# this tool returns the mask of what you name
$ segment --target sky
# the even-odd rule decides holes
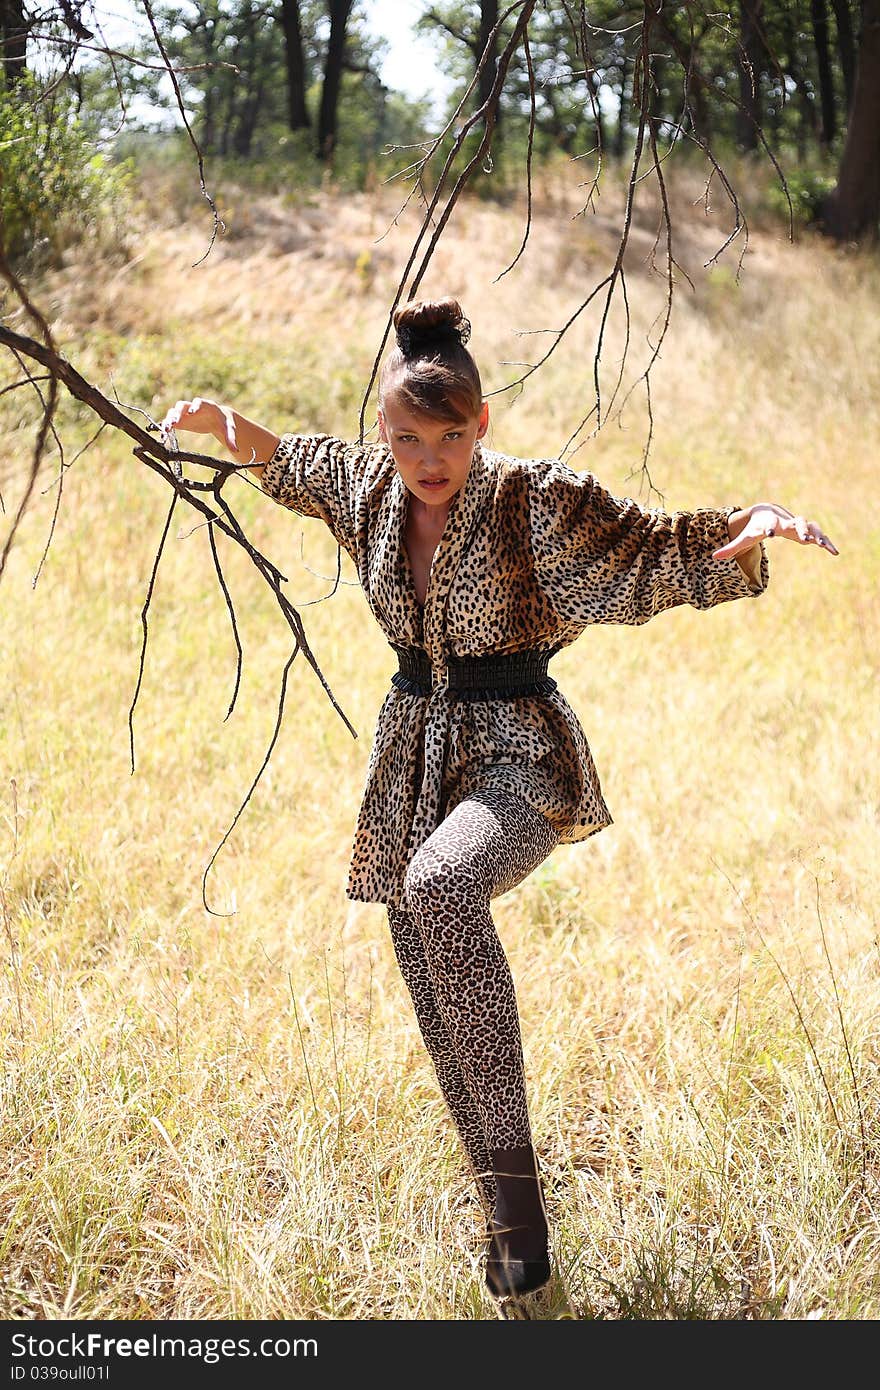
[[[435,49],[430,40],[424,36],[413,34],[412,27],[425,7],[423,0],[366,0],[365,9],[368,27],[392,45],[379,76],[388,88],[400,91],[408,96],[418,98],[430,93],[439,96],[446,94],[449,84],[435,61]]]

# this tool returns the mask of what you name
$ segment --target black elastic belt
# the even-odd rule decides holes
[[[552,651],[525,651],[516,653],[469,658],[448,657],[445,675],[450,696],[458,700],[478,701],[534,695],[545,695],[557,690],[556,682],[546,674]],[[392,684],[404,693],[429,697],[435,684],[434,672],[425,649],[404,647],[391,644],[398,658],[400,668],[392,677]]]

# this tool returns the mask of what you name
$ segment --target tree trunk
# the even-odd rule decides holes
[[[815,109],[804,82],[797,69],[793,71],[789,67],[789,73],[795,85],[798,104],[798,118],[796,128],[796,138],[798,161],[801,166],[806,164],[812,141],[820,138],[817,123]]]
[[[237,157],[245,159],[250,156],[253,136],[262,90],[262,65],[257,52],[257,30],[258,18],[250,7],[243,13],[245,46],[244,58],[237,61],[246,84],[238,102],[235,126],[232,132],[232,150]]]
[[[707,144],[710,140],[711,126],[707,96],[707,80],[700,70],[698,51],[700,41],[684,40],[677,33],[675,28],[661,13],[658,17],[660,28],[673,49],[686,84],[686,108],[683,127],[690,127],[696,139]]]
[[[648,100],[649,104],[648,112],[656,138],[660,141],[669,140],[672,127],[663,124],[664,110],[664,102],[663,89],[666,72],[666,64],[664,59],[660,54],[651,54],[650,70],[651,74]]]
[[[566,129],[555,99],[552,87],[549,83],[542,93],[546,105],[550,113],[549,130],[557,147],[566,153],[571,153],[576,133],[576,128]]]
[[[477,43],[476,57],[479,62],[490,43],[490,37],[498,19],[498,0],[481,0],[479,33]],[[491,42],[488,59],[479,77],[477,98],[479,107],[483,106],[490,96],[495,79],[497,62],[497,38]],[[495,110],[493,141],[497,144],[501,137],[501,115],[500,100]]]
[[[206,86],[202,104],[200,138],[204,154],[214,154],[216,150],[216,116],[215,111],[216,99],[214,86],[210,84]]]
[[[25,14],[23,0],[0,0],[0,73],[5,74],[5,86],[9,90],[26,75],[28,26]]]
[[[281,0],[281,21],[284,37],[288,95],[288,123],[291,131],[309,128],[311,123],[305,100],[306,83],[299,0]]]
[[[216,129],[217,85],[211,75],[207,75],[201,111],[200,137],[203,149],[206,154],[216,153],[217,134]],[[202,50],[204,61],[210,65],[215,59],[216,23],[207,19],[201,31]],[[191,31],[191,37],[199,31]]]
[[[820,138],[817,112],[807,83],[798,63],[798,25],[793,14],[786,12],[782,25],[787,54],[784,64],[785,72],[794,89],[794,108],[797,112],[796,135],[798,163],[805,164],[811,142]]]
[[[823,231],[836,241],[876,240],[880,221],[880,0],[863,0],[862,31],[858,50],[853,99],[836,187],[826,199],[822,211]]]
[[[218,153],[224,157],[231,153],[234,126],[237,119],[237,90],[234,80],[227,84],[224,95],[225,99],[225,109],[223,115],[223,121],[219,136]]]
[[[255,37],[255,21],[252,0],[244,0],[236,25],[237,35],[232,57],[240,73],[231,84],[228,117],[224,134],[225,154],[240,156],[248,152],[241,149],[244,114],[250,100],[256,75],[254,71]]]
[[[626,90],[629,71],[629,61],[625,53],[621,56],[620,65],[619,107],[612,151],[613,157],[619,161],[623,160],[625,148],[625,124],[626,102]]]
[[[598,149],[604,154],[606,147],[606,132],[603,114],[599,98],[600,84],[598,74],[593,71],[588,71],[587,77],[593,94],[593,101],[591,107],[591,114],[595,126]],[[568,148],[559,141],[563,148]]]
[[[854,91],[856,57],[849,0],[831,0],[835,16],[837,31],[837,44],[844,84],[844,89],[847,112],[851,110]]]
[[[318,130],[317,153],[321,160],[327,163],[332,161],[338,135],[338,106],[342,75],[347,23],[353,6],[353,0],[329,0],[331,25],[323,78]]]
[[[255,84],[249,92],[238,119],[234,143],[234,153],[241,158],[249,158],[252,152],[254,135],[265,88],[265,74],[261,73]]]
[[[707,98],[705,85],[701,82],[696,82],[690,87],[689,98],[688,121],[695,137],[706,145],[710,143],[712,135],[712,127],[709,104]]]
[[[737,142],[744,151],[755,151],[759,144],[759,132],[762,122],[762,108],[760,83],[764,48],[760,35],[760,26],[763,15],[763,0],[740,0],[740,104],[736,114]]]
[[[811,0],[811,15],[817,58],[821,113],[821,141],[826,148],[830,147],[836,133],[836,108],[830,56],[826,0]]]

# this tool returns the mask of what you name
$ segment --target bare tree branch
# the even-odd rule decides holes
[[[523,36],[523,49],[528,71],[530,107],[526,159],[526,197],[527,203],[526,224],[519,248],[510,264],[496,276],[493,283],[497,283],[505,275],[514,268],[523,255],[530,234],[532,219],[532,165],[536,115],[535,75],[528,38],[527,29]]]
[[[233,820],[214,851],[203,874],[202,887],[202,898],[205,909],[214,916],[228,916],[232,914],[216,912],[207,902],[207,881],[210,871],[235,828],[251,798],[270,760],[280,733],[286,696],[289,673],[296,656],[298,648],[294,647],[283,669],[281,680],[278,711],[273,732],[263,760]]]
[[[219,499],[225,515],[219,518],[198,494],[212,490],[217,496],[216,485],[176,476],[172,466],[173,461],[197,464],[220,474],[221,479],[245,471],[243,467],[200,454],[179,451],[173,455],[147,431],[128,418],[118,407],[82,376],[54,349],[0,325],[0,343],[37,361],[51,371],[54,385],[63,382],[72,396],[86,404],[103,420],[136,441],[135,455],[173,487],[179,496],[242,547],[269,586],[297,644],[320,681],[333,706],[354,738],[357,734],[332,692],[310,648],[299,614],[280,589],[286,579],[268,559],[250,543],[224,499]],[[11,534],[7,539],[3,554],[7,553],[37,476],[33,467],[27,497],[20,506]]]
[[[464,122],[454,140],[438,179],[434,193],[427,204],[425,215],[397,287],[364,394],[360,415],[360,438],[363,439],[366,408],[393,322],[393,315],[399,303],[429,226],[435,227],[421,262],[410,283],[408,298],[413,299],[426,272],[437,243],[462,192],[489,148],[502,89],[512,56],[522,40],[537,0],[523,0],[511,5],[501,16],[489,36],[481,59],[468,90],[471,91],[493,50],[495,41],[504,23],[519,8],[520,12],[512,34],[497,61],[493,87],[485,103]],[[484,123],[484,132],[476,151],[456,181],[437,222],[434,222],[434,214],[445,189],[455,158],[469,133],[481,119]],[[419,166],[420,176],[439,146],[439,140],[434,142],[429,152]],[[456,110],[462,110],[463,101]]]
[[[10,550],[34,490],[41,465],[47,436],[52,426],[58,397],[58,379],[52,372],[49,387],[48,399],[43,403],[43,412],[34,443],[31,464],[24,491],[0,555],[0,581],[3,575]],[[50,360],[56,356],[54,341],[46,319],[31,301],[24,286],[9,265],[0,247],[0,272],[18,296],[28,314],[36,324],[44,339],[42,345],[0,327],[0,334],[7,335],[7,345],[16,348],[16,343],[9,338],[18,340],[18,351],[33,357],[22,344],[29,344],[47,354]],[[43,360],[41,365],[48,366],[50,361]]]
[[[210,547],[218,581],[226,603],[230,618],[237,655],[236,674],[233,692],[227,712],[224,718],[224,723],[231,715],[235,706],[239,690],[243,664],[243,650],[239,635],[234,607],[226,582],[220,562],[213,523],[208,523],[207,529]]]
[[[137,680],[128,716],[130,743],[131,775],[135,774],[134,714],[143,678],[148,638],[148,623],[147,616],[154,589],[159,566],[164,549],[177,499],[177,492],[173,493],[149,579],[145,600],[141,612],[141,621],[143,633]]]
[[[165,72],[172,76],[197,72],[210,72],[221,69],[227,69],[238,75],[242,72],[239,66],[231,62],[219,60],[193,64],[175,64],[169,67],[169,61],[158,63],[148,61],[135,55],[114,49],[105,44],[78,43],[76,49],[91,51],[111,59],[120,59],[132,67],[150,71]],[[31,33],[30,37],[36,41],[71,47],[71,40],[51,34]]]
[[[103,422],[96,432],[67,464],[61,457],[58,475],[55,481],[57,488],[55,504],[49,530],[43,552],[32,582],[32,587],[36,588],[38,582],[47,558],[55,532],[60,509],[65,474],[73,464],[95,441],[106,427]],[[49,491],[48,487],[44,491]]]

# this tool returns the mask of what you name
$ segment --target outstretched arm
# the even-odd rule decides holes
[[[364,477],[376,460],[377,450],[371,446],[354,445],[326,434],[275,433],[228,406],[199,396],[190,400],[179,400],[168,410],[159,428],[163,442],[173,444],[173,432],[182,431],[211,435],[227,448],[236,463],[257,477],[262,490],[276,502],[304,516],[317,518],[325,522],[340,545],[357,561],[359,516],[364,488]],[[382,450],[378,462],[381,467],[386,451]]]
[[[211,435],[228,449],[236,463],[246,465],[257,478],[261,477],[266,463],[272,458],[280,441],[280,436],[242,415],[231,407],[200,397],[189,400],[179,400],[169,409],[160,425],[160,437],[166,440],[170,432],[184,431]]]
[[[748,552],[762,540],[773,537],[780,537],[804,544],[814,544],[826,550],[829,554],[838,555],[839,551],[816,523],[801,516],[795,516],[785,508],[775,503],[755,503],[751,507],[731,513],[728,519],[729,543],[713,551],[713,558],[717,560],[736,558],[742,562]]]

